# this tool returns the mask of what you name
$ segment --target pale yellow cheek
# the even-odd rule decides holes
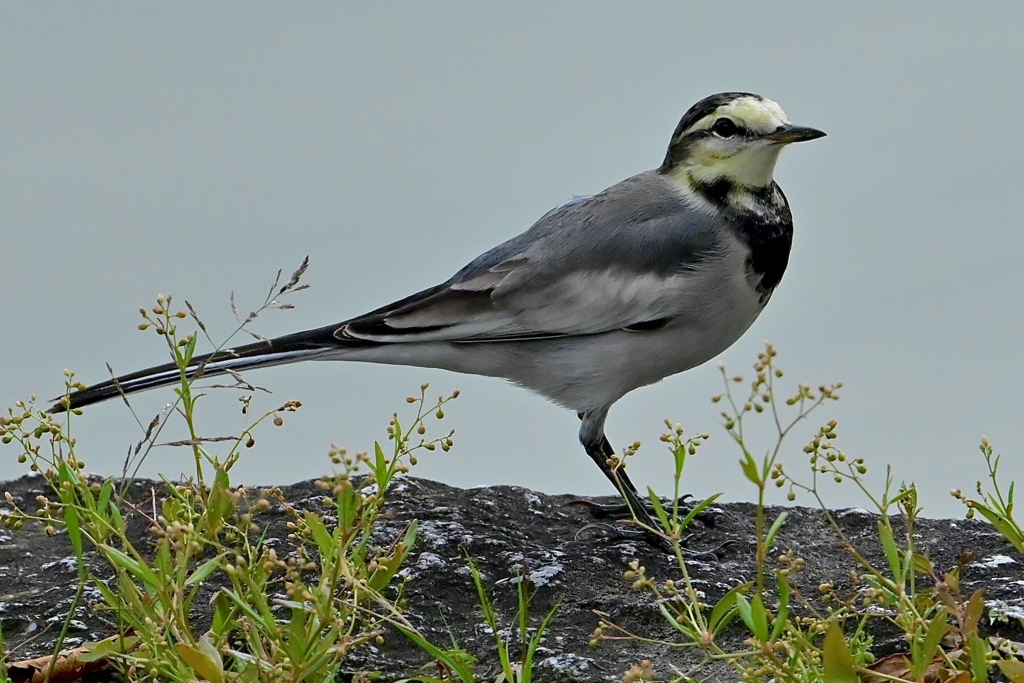
[[[766,187],[772,182],[774,168],[781,148],[774,146],[746,148],[730,153],[706,147],[694,149],[686,164],[680,170],[681,174],[677,179],[682,182],[687,176],[697,182],[710,183],[723,179],[749,187]]]

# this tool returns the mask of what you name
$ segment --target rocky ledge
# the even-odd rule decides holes
[[[621,532],[615,525],[593,517],[594,508],[569,495],[552,496],[508,486],[462,489],[416,478],[399,479],[389,493],[389,513],[379,529],[382,543],[399,535],[410,520],[418,520],[419,538],[407,561],[407,616],[436,643],[449,644],[452,638],[479,659],[480,680],[493,680],[498,671],[493,637],[485,627],[465,557],[473,557],[488,582],[500,615],[511,625],[516,603],[515,583],[525,572],[535,589],[531,612],[537,620],[556,604],[560,606],[536,658],[535,681],[618,681],[633,664],[651,659],[655,673],[669,678],[673,669],[686,671],[702,659],[699,650],[635,640],[608,641],[593,649],[589,644],[600,612],[619,625],[650,640],[679,643],[679,636],[666,622],[648,594],[634,590],[623,575],[632,559],[646,566],[648,575],[662,580],[679,576],[671,557],[657,545]],[[50,652],[75,592],[77,574],[68,539],[62,532],[51,536],[27,526],[16,533],[0,528],[0,624],[16,660]],[[1007,618],[985,623],[987,629],[1021,641],[1020,620],[1024,615],[1024,559],[985,523],[967,520],[921,520],[917,530],[918,548],[943,572],[966,560],[962,578],[964,595],[984,587],[989,614]],[[712,508],[687,541],[690,575],[711,602],[754,575],[753,505],[729,504]],[[830,581],[848,587],[854,564],[819,510],[794,507],[772,554],[792,550],[805,564],[793,581],[808,596],[817,596],[817,585]],[[379,647],[364,647],[351,670],[379,670],[386,681],[434,669],[429,659],[395,632]],[[834,513],[863,554],[884,566],[876,530],[876,517],[856,508]],[[93,611],[87,603],[77,609],[67,643],[69,647],[112,635],[116,630],[110,615]],[[41,478],[25,478],[0,484],[26,510],[34,509],[34,500],[45,485]],[[321,493],[311,481],[284,488],[284,497],[298,507],[321,508]],[[287,536],[284,510],[272,510],[259,518],[276,538]],[[878,633],[875,649],[880,656],[905,646],[894,634]],[[727,668],[702,670],[703,680],[735,680]],[[162,484],[141,480],[134,485],[141,498]],[[583,499],[599,503],[615,502],[609,499]],[[140,538],[146,533],[144,524],[137,525]]]

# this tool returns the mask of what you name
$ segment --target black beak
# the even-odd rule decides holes
[[[787,144],[820,138],[826,136],[825,132],[809,127],[796,126],[791,124],[787,124],[779,127],[773,132],[759,136],[764,139],[782,144]]]

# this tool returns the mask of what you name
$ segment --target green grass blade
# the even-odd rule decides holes
[[[669,531],[672,529],[668,516],[662,502],[652,487],[648,487],[648,494],[657,517],[659,520],[664,530]]]
[[[765,549],[770,550],[774,544],[776,538],[779,533],[788,519],[789,513],[783,510],[776,518],[767,532],[765,539]]]
[[[222,555],[211,559],[196,568],[188,577],[184,582],[183,586],[188,587],[192,585],[203,581],[219,569],[223,564],[224,556]]]

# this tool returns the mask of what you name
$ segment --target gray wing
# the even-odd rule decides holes
[[[686,297],[697,296],[693,274],[722,250],[722,245],[710,216],[680,200],[659,174],[651,171],[626,180],[593,197],[577,198],[547,213],[527,231],[478,257],[445,283],[348,322],[337,332],[337,336],[376,342],[443,341],[489,341],[527,337],[594,334],[671,318]]]

